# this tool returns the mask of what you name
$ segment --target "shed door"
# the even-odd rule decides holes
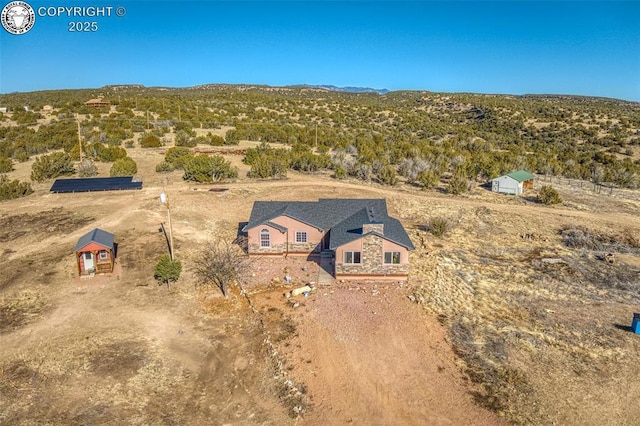
[[[499,192],[499,181],[497,180],[493,180],[492,183],[492,191],[495,192]]]
[[[86,271],[93,270],[94,268],[94,262],[93,253],[89,252],[85,252],[83,253],[84,259],[84,270]]]

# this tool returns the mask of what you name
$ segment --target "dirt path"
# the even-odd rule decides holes
[[[394,284],[362,287],[341,285],[322,289],[309,297],[300,300],[303,306],[293,309],[287,307],[271,293],[253,298],[265,307],[283,310],[295,323],[296,333],[279,345],[292,378],[304,384],[311,399],[310,412],[298,423],[302,425],[352,424],[385,425],[414,425],[503,424],[498,417],[474,404],[468,390],[469,383],[461,376],[453,354],[445,338],[445,330],[417,305],[409,303],[403,287]]]

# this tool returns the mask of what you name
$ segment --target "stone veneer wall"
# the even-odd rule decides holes
[[[249,244],[248,250],[249,254],[281,254],[285,253],[285,243],[279,244],[274,244],[270,247],[261,247],[260,244]]]
[[[319,253],[320,251],[320,243],[316,242],[298,243],[293,242],[289,243],[288,252],[305,253],[314,253],[312,252]]]
[[[383,239],[378,236],[372,235],[368,235],[363,238],[363,249],[361,257],[361,264],[342,264],[343,259],[336,259],[335,270],[335,275],[404,275],[408,274],[409,265],[408,262],[403,264],[383,264]],[[402,256],[407,256],[406,251]]]
[[[260,244],[250,244],[248,249],[250,254],[286,254],[287,252],[296,253],[320,253],[320,244],[317,242],[309,242],[307,243],[289,243],[287,251],[286,243],[276,244],[272,244],[272,246],[267,248],[263,247],[260,247]]]

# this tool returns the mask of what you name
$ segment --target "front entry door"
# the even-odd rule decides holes
[[[86,252],[82,255],[84,255],[84,269],[85,271],[89,271],[94,269],[94,260],[93,253],[89,252]]]

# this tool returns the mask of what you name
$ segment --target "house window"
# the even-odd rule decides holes
[[[295,236],[296,240],[296,243],[306,243],[307,241],[307,232],[305,231],[297,231]]]
[[[99,260],[107,260],[108,258],[108,252],[105,250],[100,250],[99,253]]]
[[[400,252],[384,252],[384,263],[387,264],[400,264]]]
[[[270,247],[270,237],[269,230],[267,229],[262,229],[260,233],[260,247],[266,248]]]
[[[92,253],[90,252],[86,252],[84,253],[85,259],[86,260],[92,260]]]
[[[344,263],[347,264],[360,264],[361,262],[361,252],[349,251],[345,251],[344,254]]]

